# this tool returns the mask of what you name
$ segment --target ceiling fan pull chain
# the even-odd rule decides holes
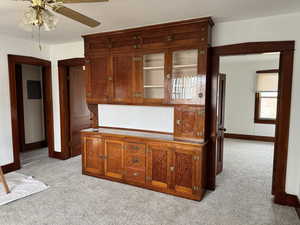
[[[41,35],[40,31],[41,27],[39,25],[39,32],[38,37],[39,35],[38,39],[39,37],[39,46],[40,52],[42,50],[41,41]]]

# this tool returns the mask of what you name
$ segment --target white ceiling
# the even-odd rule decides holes
[[[77,10],[102,22],[102,26],[92,29],[59,15],[60,20],[56,31],[42,32],[42,41],[49,43],[61,43],[81,40],[81,35],[86,34],[147,25],[207,16],[212,16],[215,22],[220,22],[245,19],[290,13],[300,11],[300,0],[110,0],[110,2],[100,3],[70,4],[66,5],[71,8]],[[29,3],[11,0],[0,0],[0,29],[2,35],[6,35],[29,39],[32,38],[32,34],[23,30],[18,26],[23,13]]]

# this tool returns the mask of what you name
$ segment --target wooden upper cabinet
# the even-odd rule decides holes
[[[202,49],[188,49],[186,50],[173,50],[169,52],[169,73],[168,75],[170,103],[173,104],[192,104],[205,105],[206,76],[206,65],[203,65],[203,57],[206,57],[206,50]],[[204,66],[205,69],[201,68]]]
[[[108,54],[103,56],[93,57],[86,60],[86,91],[87,101],[90,103],[108,103],[110,96],[110,87],[112,78],[110,74],[109,67],[109,58]]]
[[[103,175],[104,173],[104,161],[105,163],[104,148],[103,141],[101,138],[97,137],[91,137],[87,136],[83,138],[83,161],[84,171],[92,173],[96,175]]]
[[[169,146],[163,143],[154,143],[148,145],[147,162],[147,181],[148,185],[158,188],[163,189],[167,189],[169,188],[170,180],[170,172],[173,168],[170,169],[172,157],[172,153],[169,149]]]
[[[175,115],[174,126],[175,130],[174,134],[176,137],[190,139],[195,139],[204,138],[205,134],[205,110],[203,107],[191,106],[186,106],[182,105],[184,106],[176,106],[175,109]]]
[[[211,40],[211,27],[214,25],[210,17],[177,22],[137,28],[118,31],[95,34],[84,36],[85,42],[85,55],[90,61],[87,65],[88,80],[87,97],[88,101],[92,103],[142,104],[149,105],[186,104],[205,105],[206,81],[208,66],[208,50]]]
[[[124,142],[116,140],[105,139],[105,159],[106,157],[105,164],[105,174],[106,176],[118,179],[122,179],[123,178],[124,162]]]
[[[133,97],[134,91],[133,93],[134,63],[134,55],[132,54],[118,54],[112,56],[113,73],[113,103],[129,103],[129,104],[133,102]]]

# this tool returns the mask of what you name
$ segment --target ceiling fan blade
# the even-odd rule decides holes
[[[58,5],[54,6],[52,6],[53,11],[60,14],[65,16],[69,18],[79,22],[90,27],[96,27],[100,25],[101,23],[80,13],[64,6]]]
[[[86,3],[101,2],[107,2],[110,0],[61,0],[63,4],[64,3]]]

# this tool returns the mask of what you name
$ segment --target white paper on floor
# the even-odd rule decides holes
[[[31,195],[45,190],[49,188],[49,186],[48,186],[42,182],[39,181],[34,179],[33,177],[14,172],[5,175],[10,191],[9,195],[5,193],[4,190],[2,183],[0,183],[0,206],[19,199],[24,198]]]

